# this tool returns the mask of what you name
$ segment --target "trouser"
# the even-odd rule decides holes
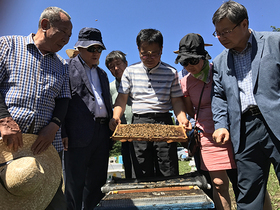
[[[66,200],[64,194],[62,190],[63,182],[63,178],[61,178],[61,181],[57,191],[51,202],[46,209],[47,210],[65,210],[67,209]],[[63,151],[62,151],[58,153],[60,157],[60,159],[62,159],[62,155]]]
[[[108,162],[109,157],[110,137],[110,132],[108,124],[101,124],[95,123],[95,127],[93,129],[94,137],[89,145],[85,147],[74,147],[76,148],[69,147],[65,153],[64,160],[65,164],[66,180],[65,193],[67,201],[67,210],[78,210],[82,209],[82,202],[85,210],[92,210],[97,205],[104,195],[101,191],[101,187],[106,183],[107,178]]]
[[[134,141],[133,141],[133,146],[131,147],[132,151],[132,159],[136,177],[137,179],[147,177],[153,177],[172,176],[179,175],[178,165],[177,148],[177,143],[175,142],[171,143],[163,142]],[[134,119],[133,124],[143,124],[147,123],[158,124],[167,124],[172,125],[173,123],[170,113],[155,115],[150,114],[146,115],[134,115]]]
[[[253,210],[263,209],[263,205],[265,197],[267,183],[271,162],[274,166],[274,168],[279,181],[280,181],[280,142],[271,131],[261,114],[254,116],[246,115],[242,115],[241,126],[241,136],[239,149],[235,156],[237,165],[238,175],[238,185],[240,192],[237,201],[237,209],[242,210],[255,209]]]
[[[132,166],[131,153],[130,148],[130,144],[132,144],[133,143],[126,141],[128,142],[122,142],[121,145],[121,151],[123,162],[125,173],[125,178],[129,179],[130,178],[135,178],[135,174]]]

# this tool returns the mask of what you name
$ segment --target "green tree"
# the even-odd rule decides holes
[[[272,28],[274,32],[280,32],[280,28],[276,28],[275,26],[271,26],[271,28]]]
[[[121,156],[121,142],[120,141],[116,141],[113,146],[111,151],[110,152],[110,158],[111,156],[118,157],[120,154]]]

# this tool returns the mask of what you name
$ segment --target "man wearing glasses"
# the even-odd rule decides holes
[[[246,8],[242,5],[233,1],[229,1],[222,4],[220,8],[214,14],[212,20],[215,26],[215,30],[214,34],[226,49],[213,60],[213,80],[214,84],[213,88],[212,109],[216,130],[213,134],[213,139],[218,143],[223,144],[231,139],[233,145],[238,172],[238,184],[240,191],[237,201],[237,209],[263,209],[263,206],[268,176],[271,163],[274,165],[275,171],[280,182],[280,132],[279,126],[280,118],[280,104],[279,100],[280,96],[280,33],[276,32],[257,32],[248,28],[248,17]]]
[[[132,108],[134,116],[134,124],[152,123],[153,124],[173,124],[172,115],[169,111],[173,109],[180,125],[183,125],[187,130],[191,130],[191,125],[187,119],[182,98],[182,93],[178,81],[178,75],[176,69],[161,61],[161,57],[163,44],[163,38],[160,31],[153,29],[142,29],[139,33],[136,39],[137,44],[141,61],[126,68],[123,74],[118,92],[119,93],[114,106],[113,118],[110,121],[110,128],[113,132],[117,125],[121,123],[120,119],[125,109],[128,97],[132,100]],[[150,177],[154,177],[178,175],[178,167],[177,148],[176,143],[133,141],[133,148],[134,152],[132,157],[136,178]]]
[[[79,55],[69,61],[69,71],[72,99],[70,100],[64,127],[63,138],[65,149],[65,162],[66,182],[65,193],[67,201],[67,209],[82,209],[82,201],[84,205],[84,209],[93,209],[99,202],[103,196],[100,188],[105,184],[107,177],[107,173],[111,132],[108,125],[109,120],[112,116],[112,109],[110,99],[109,83],[106,72],[97,66],[102,51],[106,49],[103,43],[100,30],[94,28],[83,28],[79,33],[79,37],[77,42],[74,47],[79,50]]]

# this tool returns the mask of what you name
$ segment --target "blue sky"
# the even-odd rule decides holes
[[[78,34],[81,28],[86,27],[93,27],[97,28],[102,32],[103,40],[107,50],[103,51],[100,60],[100,67],[107,72],[110,82],[114,80],[111,74],[104,64],[106,55],[113,50],[120,50],[127,54],[128,63],[131,64],[140,61],[136,43],[136,36],[141,29],[148,28],[155,28],[162,32],[164,39],[162,61],[174,66],[178,71],[182,69],[181,65],[174,63],[176,56],[173,51],[178,49],[180,39],[188,33],[198,33],[202,35],[206,43],[212,43],[213,47],[206,47],[206,49],[213,58],[223,50],[223,46],[212,35],[214,28],[211,20],[214,13],[223,2],[222,0],[86,0],[26,0],[0,0],[0,36],[7,35],[28,35],[32,32],[36,34],[38,27],[39,16],[44,9],[49,6],[57,6],[68,12],[72,18],[73,27],[72,36],[69,42],[58,54],[64,58],[68,58],[65,52],[66,49],[72,49],[78,38]],[[280,27],[280,14],[279,10],[280,0],[239,0],[238,2],[244,5],[247,9],[249,16],[249,27],[258,31],[272,31],[271,26]]]

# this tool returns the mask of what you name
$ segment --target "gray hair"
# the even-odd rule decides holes
[[[56,7],[49,7],[45,9],[41,14],[39,22],[39,26],[37,27],[41,28],[41,23],[42,19],[48,19],[52,27],[53,25],[53,24],[60,21],[61,20],[60,15],[60,13],[62,13],[66,15],[69,19],[70,21],[71,19],[71,18],[69,14],[67,12],[60,8]]]
[[[109,69],[109,63],[116,59],[120,59],[125,63],[127,63],[126,56],[126,54],[121,51],[115,50],[117,51],[113,51],[109,53],[106,57],[105,62],[106,67]]]
[[[212,21],[214,25],[219,22],[224,18],[228,18],[232,23],[237,24],[246,19],[248,20],[248,14],[246,8],[242,5],[234,1],[228,1],[224,3],[223,3],[214,14],[212,18]]]

